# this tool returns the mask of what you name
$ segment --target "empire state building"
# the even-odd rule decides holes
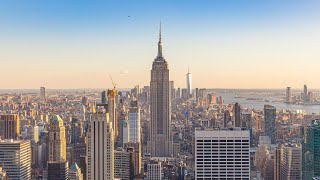
[[[151,101],[150,99],[151,113],[150,129],[149,140],[147,145],[148,151],[152,157],[170,157],[172,153],[172,140],[170,124],[171,124],[171,108],[170,97],[169,78],[169,74],[168,63],[164,58],[162,54],[161,28],[161,23],[160,25],[159,39],[158,46],[158,53],[157,57],[153,61],[151,73],[150,91]]]

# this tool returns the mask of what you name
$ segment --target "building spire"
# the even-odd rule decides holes
[[[160,22],[159,35],[158,50],[158,58],[162,58],[163,57],[162,54],[162,46],[161,31],[161,20]]]
[[[161,42],[161,22],[160,20],[160,24],[159,35],[159,42]]]

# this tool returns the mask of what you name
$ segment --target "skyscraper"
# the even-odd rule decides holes
[[[301,168],[302,162],[301,164],[302,152],[302,148],[296,144],[287,144],[283,146],[282,145],[281,156],[281,180],[293,180],[291,179],[301,180],[302,178],[302,173]]]
[[[291,87],[287,87],[286,94],[286,103],[288,104],[292,103],[292,98]]]
[[[186,75],[186,80],[187,88],[189,96],[193,95],[192,94],[192,76],[190,72],[190,70],[188,67],[188,73]]]
[[[174,86],[174,81],[170,81],[170,90],[171,100],[174,100],[176,95],[175,89]]]
[[[231,120],[231,118],[229,110],[225,110],[224,115],[224,127],[226,128],[228,124]]]
[[[320,120],[313,120],[311,125],[307,127],[302,128],[302,134],[303,138],[302,145],[302,178],[303,180],[307,179],[311,179],[314,177],[319,177],[320,175]]]
[[[90,122],[87,134],[88,135],[87,152],[88,159],[87,174],[87,180],[114,180],[114,133],[112,127],[112,123],[109,119],[109,116],[105,109],[98,109],[96,113],[90,114]]]
[[[167,157],[171,156],[172,152],[172,140],[170,124],[171,124],[171,106],[170,99],[169,70],[167,61],[164,58],[162,54],[161,28],[160,24],[160,29],[158,47],[158,54],[153,63],[151,73],[151,80],[150,84],[151,92],[151,109],[150,134],[148,144],[148,152],[154,157]]]
[[[307,103],[308,101],[308,92],[307,85],[304,85],[303,98],[304,102]]]
[[[66,161],[66,135],[65,128],[63,122],[63,120],[57,115],[53,116],[53,117],[48,129],[49,135],[49,140],[48,144],[49,150],[49,161],[58,161],[58,162],[62,161]]]
[[[235,128],[233,129],[211,129],[197,130],[196,128],[195,135],[195,179],[250,179],[250,132],[247,130],[243,130],[240,128]]]
[[[71,142],[72,144],[76,144],[81,136],[82,136],[82,126],[80,120],[76,117],[72,117],[71,128]]]
[[[234,127],[242,127],[241,118],[241,108],[238,102],[236,102],[233,106],[233,115],[234,123]]]
[[[117,138],[119,134],[119,125],[117,121],[116,114],[116,103],[115,98],[117,93],[115,88],[107,91],[108,101],[108,109],[109,119],[111,123],[112,121],[112,127],[114,134],[115,137]]]
[[[271,143],[274,144],[275,144],[276,140],[276,108],[274,106],[268,105],[264,105],[264,110],[265,128],[265,134],[271,138]]]
[[[6,172],[9,178],[10,179],[14,180],[31,179],[31,150],[30,141],[12,140],[0,140],[0,164],[2,167]]]
[[[141,172],[141,167],[142,161],[141,163],[142,158],[141,153],[141,143],[135,143],[129,142],[124,144],[124,147],[129,154],[130,152],[130,158],[131,164],[130,171],[134,176],[140,174]]]
[[[133,143],[140,142],[141,137],[140,134],[141,130],[140,125],[140,108],[137,101],[131,101],[128,115],[129,129],[129,142],[135,142]]]
[[[0,115],[0,135],[2,139],[18,139],[20,135],[20,119],[18,115],[16,114],[11,114],[9,115]]]
[[[106,95],[106,91],[102,91],[101,94],[101,104],[106,104],[107,102]]]
[[[46,101],[46,94],[45,87],[40,87],[40,99],[41,103],[45,103]]]

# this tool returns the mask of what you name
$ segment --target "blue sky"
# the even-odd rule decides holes
[[[44,1],[37,0],[23,1],[1,0],[0,5],[0,61],[3,66],[7,67],[0,72],[0,77],[11,77],[0,79],[0,88],[37,88],[44,85],[50,88],[108,88],[112,86],[107,74],[111,73],[119,87],[130,87],[137,84],[146,86],[149,82],[151,65],[156,53],[158,36],[159,20],[163,25],[164,56],[169,63],[171,72],[171,79],[175,81],[176,87],[185,87],[185,75],[189,65],[193,76],[193,87],[229,88],[283,88],[290,86],[298,88],[307,82],[311,88],[320,88],[319,78],[320,56],[320,27],[319,23],[320,15],[320,1],[277,0],[253,1],[246,0],[176,1],[92,1],[72,0],[64,1],[60,0]]]

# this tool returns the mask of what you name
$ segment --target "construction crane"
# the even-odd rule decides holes
[[[115,98],[116,94],[116,85],[113,80],[111,74],[109,74],[111,80],[113,85],[113,89],[112,90],[108,90],[107,94],[108,96],[108,98]]]
[[[113,89],[116,89],[116,84],[115,84],[111,75],[112,74],[109,74],[113,87]]]

